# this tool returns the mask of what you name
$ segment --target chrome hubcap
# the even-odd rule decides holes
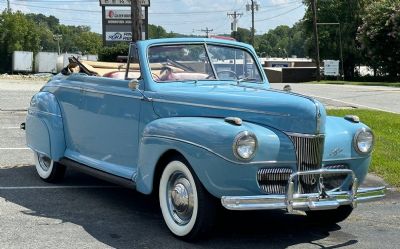
[[[44,171],[48,171],[50,167],[51,163],[51,159],[48,157],[44,155],[40,154],[38,154],[37,157],[38,157],[38,161],[40,166]]]
[[[168,183],[167,192],[167,196],[170,215],[177,224],[182,225],[189,223],[193,213],[193,190],[191,185],[189,181],[186,177],[183,172],[174,172],[169,179]]]

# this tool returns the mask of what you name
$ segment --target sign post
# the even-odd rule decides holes
[[[148,39],[148,8],[150,5],[150,0],[99,0],[102,11],[103,35],[103,45],[109,45],[116,42],[129,42],[144,39]],[[144,13],[142,13],[142,7],[144,7]],[[136,8],[132,8],[132,6],[136,6]],[[116,9],[111,7],[119,7]]]

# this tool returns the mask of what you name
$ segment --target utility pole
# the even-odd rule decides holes
[[[258,11],[259,9],[259,4],[253,0],[251,0],[251,4],[247,4],[246,6],[246,10],[249,11],[251,11],[252,17],[251,37],[251,45],[254,46],[255,41],[255,11]]]
[[[237,11],[232,12],[234,13],[227,13],[227,16],[232,18],[231,29],[231,30],[233,33],[233,39],[234,37],[237,41],[237,29],[238,19],[244,14],[242,13],[237,13]]]
[[[139,0],[132,0],[131,3],[131,8],[132,28],[132,42],[135,42],[142,39],[142,21],[141,16],[142,8]]]
[[[313,15],[313,22],[314,38],[316,54],[316,80],[319,81],[320,81],[320,60],[319,49],[318,32],[317,21],[316,4],[316,0],[311,0],[311,4]]]
[[[52,36],[54,37],[53,38],[56,42],[57,40],[58,48],[58,53],[60,56],[61,52],[60,45],[60,40],[62,40],[62,35],[60,34],[56,34]]]
[[[10,13],[11,11],[10,4],[10,0],[7,0],[7,12]]]
[[[344,81],[344,62],[343,57],[342,42],[341,27],[341,23],[337,22],[339,23],[317,23],[317,25],[338,25],[339,29],[339,40],[340,52],[341,68],[341,76]]]
[[[206,37],[209,38],[209,33],[213,31],[213,29],[209,29],[207,26],[206,29],[203,29],[199,30],[206,33]]]

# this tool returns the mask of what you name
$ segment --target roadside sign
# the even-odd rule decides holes
[[[106,32],[106,40],[107,42],[124,41],[131,41],[132,39],[132,32]]]
[[[131,6],[131,0],[100,0],[100,5],[103,6]],[[141,6],[145,7],[149,7],[150,5],[150,0],[140,0]]]
[[[132,13],[131,8],[132,0],[99,0],[100,4],[102,8],[102,27],[103,45],[110,45],[114,43],[123,42],[130,42],[132,39]],[[142,6],[140,14],[140,19],[142,19],[142,39],[148,39],[148,9],[150,5],[150,0],[138,0]]]
[[[105,18],[108,19],[131,19],[131,12],[128,8],[128,10],[121,10],[109,9],[111,10],[106,10],[106,14]]]
[[[324,75],[329,76],[339,76],[339,60],[324,60]]]
[[[130,10],[114,9],[108,9],[110,10],[106,10],[105,17],[105,23],[108,25],[131,25],[132,22],[131,17],[131,12]],[[140,19],[145,20],[145,15],[143,12]]]

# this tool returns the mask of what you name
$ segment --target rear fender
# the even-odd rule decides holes
[[[26,121],[26,134],[27,146],[33,150],[39,152],[48,156],[54,160],[59,161],[64,156],[65,148],[64,127],[59,104],[56,98],[52,93],[46,92],[40,92],[32,97]]]

